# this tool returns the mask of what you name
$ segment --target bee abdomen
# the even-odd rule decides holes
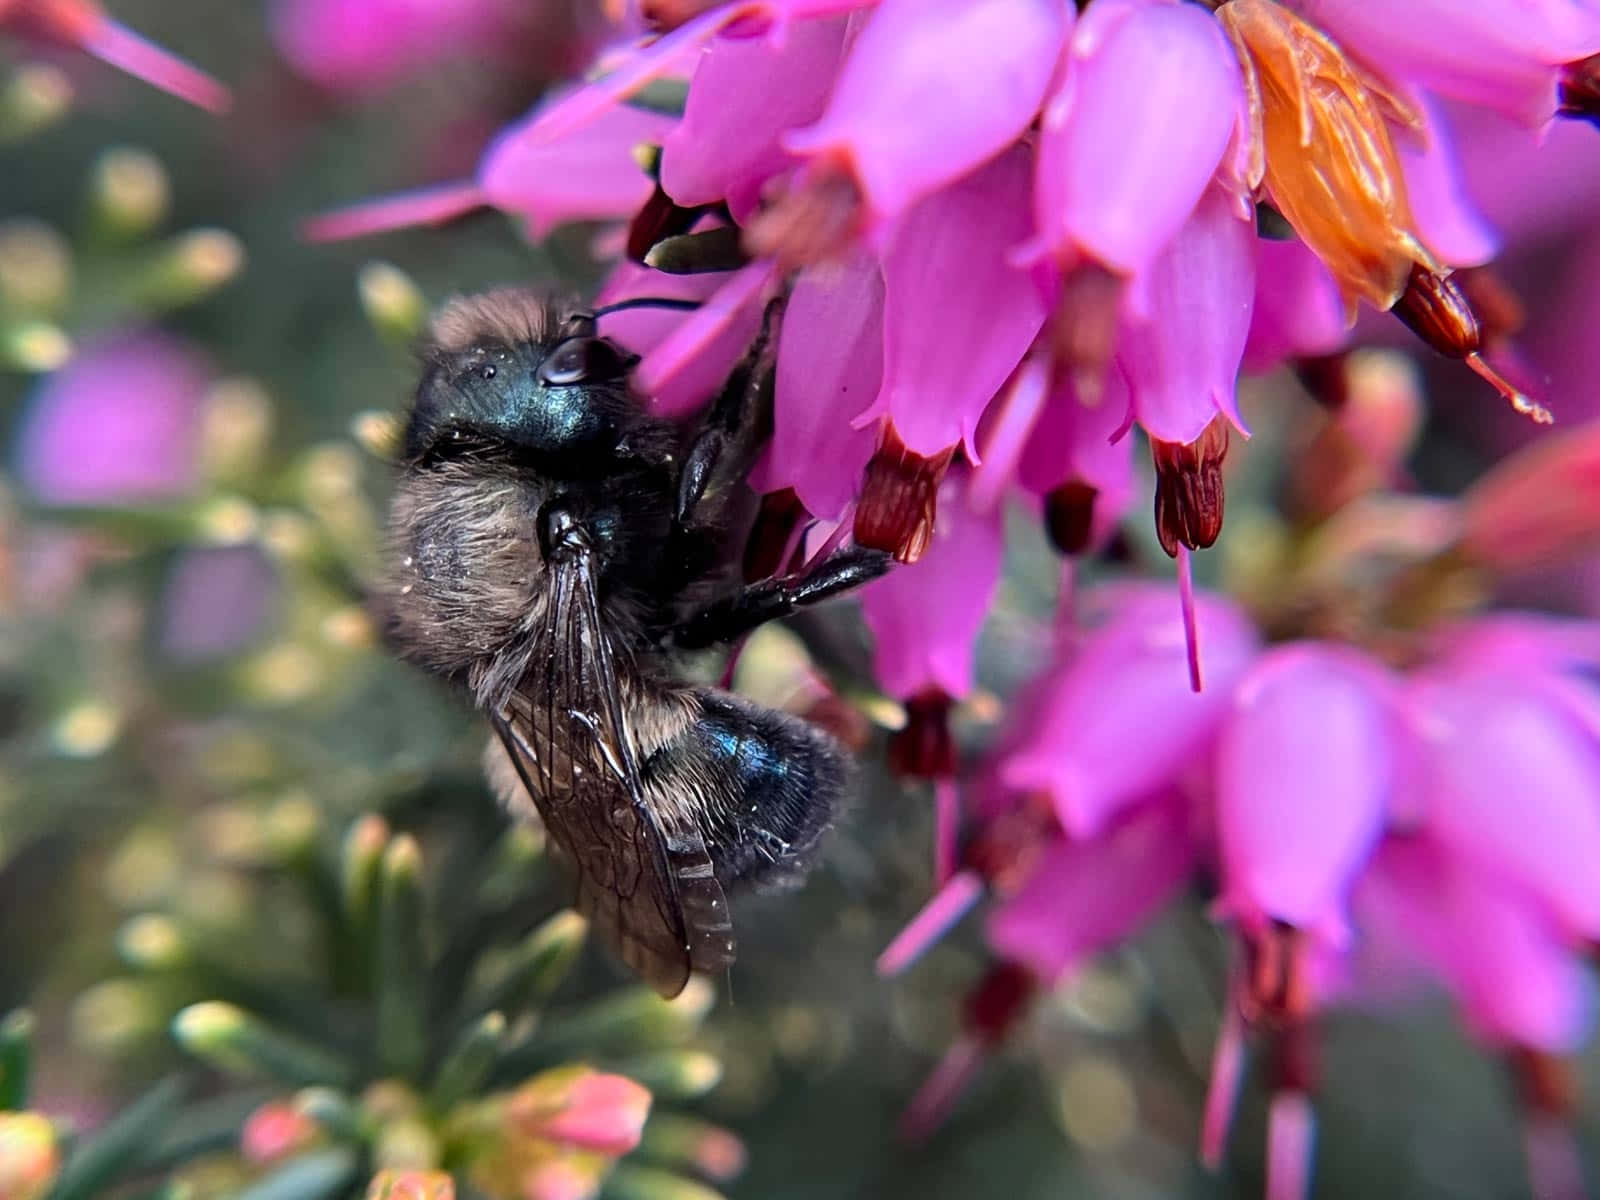
[[[847,755],[830,736],[795,716],[764,708],[729,693],[706,689],[697,692],[700,712],[675,740],[653,755],[646,772],[662,794],[693,795],[698,809],[695,815],[718,879],[726,886],[797,882],[833,817],[848,784]]]

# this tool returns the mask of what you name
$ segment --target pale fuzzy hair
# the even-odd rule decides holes
[[[478,342],[491,339],[511,345],[523,342],[542,342],[553,336],[563,318],[563,307],[548,294],[527,288],[504,287],[477,294],[453,297],[443,305],[433,318],[430,327],[430,340],[437,349],[447,352],[461,351]]]

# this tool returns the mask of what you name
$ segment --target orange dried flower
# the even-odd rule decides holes
[[[1419,241],[1388,119],[1411,120],[1406,107],[1346,56],[1332,40],[1273,0],[1232,0],[1218,11],[1219,20],[1236,46],[1245,72],[1253,128],[1250,181],[1264,187],[1274,206],[1335,275],[1353,319],[1355,303],[1363,298],[1381,310],[1388,310],[1403,294],[1415,264],[1437,273],[1443,270]]]

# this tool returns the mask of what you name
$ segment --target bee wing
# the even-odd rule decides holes
[[[511,760],[541,813],[548,831],[574,865],[578,876],[577,907],[605,943],[664,996],[677,995],[693,970],[716,972],[733,962],[734,944],[727,903],[698,828],[663,827],[647,801],[629,730],[613,653],[601,621],[592,559],[581,553],[548,564],[551,589],[546,617],[529,669],[493,722]]]

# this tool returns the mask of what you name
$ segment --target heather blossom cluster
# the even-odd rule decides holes
[[[1343,356],[1359,306],[1397,315],[1430,349],[1460,360],[1541,425],[1565,398],[1541,398],[1492,262],[1500,240],[1467,193],[1444,102],[1492,110],[1525,126],[1530,147],[1549,122],[1600,114],[1600,9],[1589,0],[1364,3],[1359,0],[757,0],[616,5],[619,43],[599,56],[587,82],[556,94],[495,140],[474,179],[358,206],[313,221],[314,236],[351,236],[495,205],[539,235],[572,220],[611,222],[598,248],[625,254],[599,298],[693,301],[692,312],[636,309],[609,316],[608,333],[641,355],[639,385],[664,414],[697,408],[742,352],[774,296],[783,298],[772,447],[753,475],[783,565],[804,537],[884,547],[907,565],[864,593],[879,683],[907,712],[890,752],[901,772],[935,781],[939,891],[881,962],[893,974],[985,894],[995,969],[969,1004],[969,1029],[912,1108],[917,1122],[934,1119],[1034,992],[1130,934],[1182,890],[1215,882],[1214,910],[1238,942],[1202,1140],[1208,1162],[1219,1158],[1248,1030],[1270,1042],[1269,1194],[1285,1200],[1308,1189],[1315,1015],[1330,1004],[1371,1000],[1371,970],[1441,982],[1481,1040],[1514,1054],[1528,1088],[1531,1168],[1542,1194],[1567,1194],[1573,1166],[1550,1129],[1571,1107],[1557,1061],[1585,1037],[1593,1014],[1581,956],[1600,932],[1593,863],[1600,854],[1600,629],[1580,621],[1480,612],[1488,579],[1592,546],[1596,435],[1580,430],[1514,461],[1456,502],[1402,496],[1402,464],[1420,425],[1420,394]],[[1291,474],[1300,553],[1280,553],[1275,584],[1237,598],[1191,589],[1188,556],[1219,538],[1229,442],[1250,433],[1237,404],[1239,373],[1293,364],[1332,412]],[[964,769],[949,715],[974,689],[973,647],[1000,579],[1007,503],[1034,511],[1067,561],[1053,651],[980,764]],[[1134,428],[1148,442],[1158,543],[1179,562],[1183,602],[1154,582],[1072,587],[1073,559],[1106,547],[1142,490]]]

